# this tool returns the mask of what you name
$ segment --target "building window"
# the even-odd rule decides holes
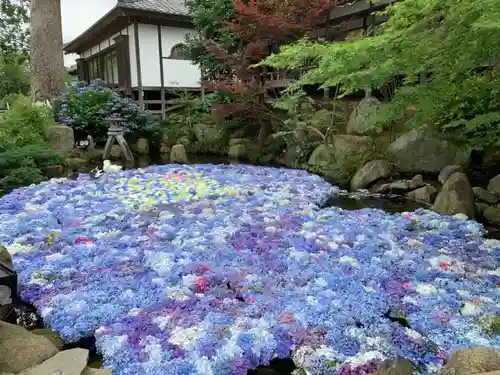
[[[174,59],[185,60],[189,60],[186,53],[186,47],[184,44],[180,43],[173,46],[170,52],[170,54],[169,58]]]
[[[98,54],[89,58],[84,61],[85,66],[84,67],[86,76],[85,77],[85,81],[89,82],[96,79],[101,79],[111,86],[118,85],[118,63],[116,50],[117,49],[113,48],[105,52]]]

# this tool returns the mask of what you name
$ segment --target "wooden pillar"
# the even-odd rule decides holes
[[[165,90],[164,79],[163,56],[162,38],[161,25],[157,25],[158,33],[158,40],[159,56],[160,78],[160,82],[161,86],[160,90],[161,96],[161,116],[162,120],[164,120],[166,116]]]
[[[139,31],[139,26],[137,22],[134,25],[134,33],[135,51],[136,57],[137,73],[138,91],[138,95],[139,107],[144,110],[145,109],[144,104],[144,94],[142,84],[142,78],[141,61],[140,54]]]
[[[116,47],[117,64],[118,72],[118,84],[120,88],[123,88],[126,94],[131,95],[131,79],[130,60],[130,56],[129,39],[128,35],[119,35],[114,39]]]
[[[82,58],[78,58],[76,61],[77,66],[77,70],[78,80],[81,81],[87,81],[87,79],[85,71],[85,60]]]

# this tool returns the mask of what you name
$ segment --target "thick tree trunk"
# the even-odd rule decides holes
[[[61,0],[31,0],[31,53],[32,75],[32,93],[35,100],[52,100],[63,91],[66,72],[64,65],[61,11]]]

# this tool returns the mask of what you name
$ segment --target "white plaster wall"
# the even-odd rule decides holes
[[[199,67],[186,60],[163,59],[164,81],[165,86],[170,87],[196,88],[200,86],[201,75]]]
[[[191,61],[187,60],[163,59],[164,81],[165,86],[174,87],[199,87],[200,85],[201,73],[199,67],[191,63]],[[163,57],[168,57],[173,46],[179,43],[185,43],[185,37],[191,30],[189,29],[166,26],[161,26],[162,38],[162,47]]]
[[[158,28],[156,25],[138,24],[139,36],[139,45],[141,69],[142,87],[161,87],[160,52],[158,38]],[[199,83],[201,76],[199,68],[188,60],[178,60],[163,58],[162,61],[164,72],[164,85],[168,87],[199,87]],[[168,57],[173,46],[179,43],[184,43],[186,34],[191,31],[189,29],[163,26],[161,28],[161,37],[163,57]],[[129,30],[130,40],[130,54],[132,78],[132,86],[137,86],[137,64],[135,56],[135,40]]]
[[[158,29],[156,25],[140,24],[138,25],[139,35],[139,45],[141,69],[142,86],[145,87],[161,86],[160,63],[158,36]],[[132,86],[136,86],[134,83]]]
[[[129,43],[130,63],[131,85],[133,87],[138,86],[137,63],[135,44],[135,34],[134,25],[130,25],[127,29],[127,34],[129,37]],[[140,35],[140,29],[139,31],[139,37]]]

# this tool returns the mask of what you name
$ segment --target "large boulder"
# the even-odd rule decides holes
[[[467,165],[470,159],[470,148],[457,145],[448,140],[439,138],[439,136],[425,129],[421,128],[415,129],[402,135],[389,146],[388,151],[393,156],[399,170],[403,172],[414,173],[439,173],[446,165]]]
[[[370,116],[374,115],[381,104],[379,100],[373,97],[369,97],[361,100],[350,115],[347,126],[347,133],[352,134],[366,134],[370,129],[369,120]]]
[[[500,351],[493,348],[481,347],[477,347],[473,348],[463,349],[454,352],[450,359],[440,372],[441,375],[470,375],[495,371],[500,370]]]
[[[317,146],[310,156],[308,162],[309,166],[322,167],[327,167],[331,165],[335,162],[335,149],[329,145],[322,144]]]
[[[150,150],[150,147],[148,139],[144,138],[139,138],[137,141],[136,145],[137,153],[141,155],[148,155]]]
[[[298,159],[300,151],[301,151],[299,146],[297,145],[291,145],[284,153],[282,159],[282,161],[285,166],[292,167],[296,167],[298,163]]]
[[[480,187],[474,187],[473,190],[475,196],[477,200],[493,205],[497,203],[498,199],[497,195],[487,191],[484,189]]]
[[[446,165],[441,171],[438,176],[438,180],[441,184],[445,185],[444,184],[449,177],[453,174],[457,172],[463,172],[463,168],[459,165]]]
[[[247,156],[247,149],[245,145],[246,144],[240,143],[242,144],[236,144],[229,147],[228,156],[231,158],[239,159]]]
[[[112,371],[108,369],[97,369],[89,367],[85,368],[81,374],[82,375],[112,375]]]
[[[369,162],[359,169],[355,174],[351,180],[351,190],[355,191],[354,190],[366,188],[374,182],[382,178],[385,178],[390,176],[393,170],[393,168],[391,164],[384,160],[374,160]]]
[[[2,263],[8,267],[12,269],[13,269],[13,265],[11,256],[6,247],[2,245],[0,245],[0,263]]]
[[[119,159],[122,157],[123,153],[121,147],[117,144],[113,144],[110,149],[109,157],[114,160]]]
[[[493,206],[487,206],[489,207],[485,207],[482,213],[482,216],[489,222],[496,225],[500,225],[500,208]],[[478,209],[482,208],[483,207],[479,206]]]
[[[36,335],[19,326],[0,321],[0,373],[4,372],[9,373],[19,373],[27,369],[37,365],[57,354],[59,352],[56,346],[45,337]]]
[[[427,185],[425,186],[417,189],[406,194],[406,196],[410,199],[421,202],[429,204],[433,202],[437,194],[437,189],[431,185]]]
[[[196,124],[193,129],[197,140],[201,142],[209,142],[209,143],[218,141],[220,137],[220,133],[218,129],[214,126],[210,126],[200,123],[201,124]]]
[[[51,146],[53,150],[59,153],[64,156],[67,156],[72,150],[75,144],[74,132],[72,128],[68,126],[64,125],[53,125],[48,127],[45,131],[45,136],[47,140]]]
[[[452,215],[460,213],[467,215],[471,220],[475,215],[474,196],[471,185],[467,176],[461,172],[457,172],[450,176],[446,181],[440,193],[438,194],[434,203],[434,210],[441,214]]]
[[[89,353],[86,349],[77,348],[75,349],[63,351],[57,354],[51,358],[36,366],[22,372],[20,375],[81,375],[87,364]]]
[[[402,358],[397,358],[393,360],[386,360],[377,365],[377,370],[374,375],[413,375],[413,368],[412,364],[409,360]]]
[[[350,153],[362,151],[366,150],[370,148],[372,144],[372,138],[367,136],[345,135],[333,135],[331,141],[331,142],[335,150],[335,154],[346,153]]]
[[[487,187],[487,191],[495,195],[500,197],[500,175],[498,175],[489,180],[489,183]]]
[[[237,145],[246,144],[250,142],[248,139],[244,138],[233,138],[235,139],[230,139],[228,143],[229,146],[233,146]]]
[[[188,163],[188,160],[185,147],[181,144],[177,144],[172,147],[170,155],[170,161],[174,163]]]
[[[64,343],[58,333],[53,331],[49,328],[38,328],[31,331],[34,334],[45,337],[46,338],[54,344],[59,350],[63,350]]]

